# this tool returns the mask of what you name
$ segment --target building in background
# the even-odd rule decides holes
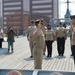
[[[29,24],[29,0],[2,0],[3,5],[2,3],[3,7],[2,5],[3,9],[3,29],[6,30],[9,26],[10,28],[10,26],[14,28],[14,30],[17,30],[15,31],[19,33],[19,34],[28,28]]]
[[[2,29],[2,0],[0,0],[0,26]]]
[[[2,0],[2,4],[3,10],[2,8],[3,12],[3,29],[5,30],[9,27],[13,27],[13,29],[17,32],[19,33],[17,34],[21,34],[23,29],[23,0]]]
[[[59,12],[58,8],[58,4],[59,0],[30,0],[30,19],[33,19],[44,18],[44,20],[48,23],[49,23],[49,19],[52,18],[58,18],[59,17],[59,13],[57,12]]]
[[[29,24],[29,17],[30,19],[29,11],[23,11],[23,30],[26,30],[28,28]]]
[[[2,17],[0,17],[0,26],[2,29]]]
[[[44,19],[48,25],[50,18],[58,18],[59,16],[59,15],[58,11],[59,13],[58,8],[58,0],[2,0],[3,4],[2,3],[3,10],[2,8],[3,12],[3,29],[6,30],[7,28],[7,27],[11,26],[18,32],[20,32],[26,29],[27,29],[27,28],[29,25],[30,20],[33,19],[35,20],[40,18],[44,18]]]
[[[30,7],[29,2],[31,1],[29,0],[23,0],[23,11],[29,11]]]
[[[2,8],[1,5],[1,1],[0,3],[0,18],[1,16]]]
[[[30,10],[29,12],[30,5],[29,4],[30,0],[23,0],[23,26],[25,31],[28,27],[29,25],[30,14]]]

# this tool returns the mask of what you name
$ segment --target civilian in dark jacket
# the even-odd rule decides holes
[[[8,48],[8,54],[10,50],[10,46],[11,46],[12,54],[13,52],[13,44],[15,40],[14,41],[14,36],[15,34],[12,28],[9,27],[8,32],[7,30],[7,34],[8,38],[7,36]]]

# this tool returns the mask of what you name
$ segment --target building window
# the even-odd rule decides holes
[[[49,8],[50,7],[51,9],[52,5],[41,5],[39,6],[32,6],[33,10],[35,8]]]
[[[35,1],[37,0],[33,1],[32,0],[32,4],[37,3],[41,3],[52,2],[52,0],[41,0]]]

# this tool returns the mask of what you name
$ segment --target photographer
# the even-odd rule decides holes
[[[8,48],[8,54],[10,50],[10,46],[11,46],[12,54],[13,52],[13,44],[15,41],[14,37],[15,33],[11,27],[9,27],[7,32],[7,36]]]

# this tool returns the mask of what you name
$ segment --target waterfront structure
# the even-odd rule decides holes
[[[66,25],[70,25],[70,18],[71,14],[69,9],[69,5],[70,1],[68,0],[67,1],[66,3],[67,5],[66,13],[64,17],[65,19],[65,23]],[[68,19],[69,19],[69,20],[68,21]]]
[[[2,0],[2,7],[3,13],[2,11],[3,17],[3,29],[6,30],[9,26],[10,28],[10,26],[14,28],[14,31],[15,29],[17,31],[18,29],[19,33],[22,33],[23,28],[22,24],[23,26],[22,22],[23,23],[22,21],[23,17],[22,19],[23,15],[23,0]]]
[[[58,3],[59,0],[30,0],[30,19],[44,18],[47,22],[48,22],[50,18],[58,18],[59,17],[59,13],[57,12],[59,12],[58,7],[59,4]],[[48,19],[47,20],[47,18],[48,18]]]

